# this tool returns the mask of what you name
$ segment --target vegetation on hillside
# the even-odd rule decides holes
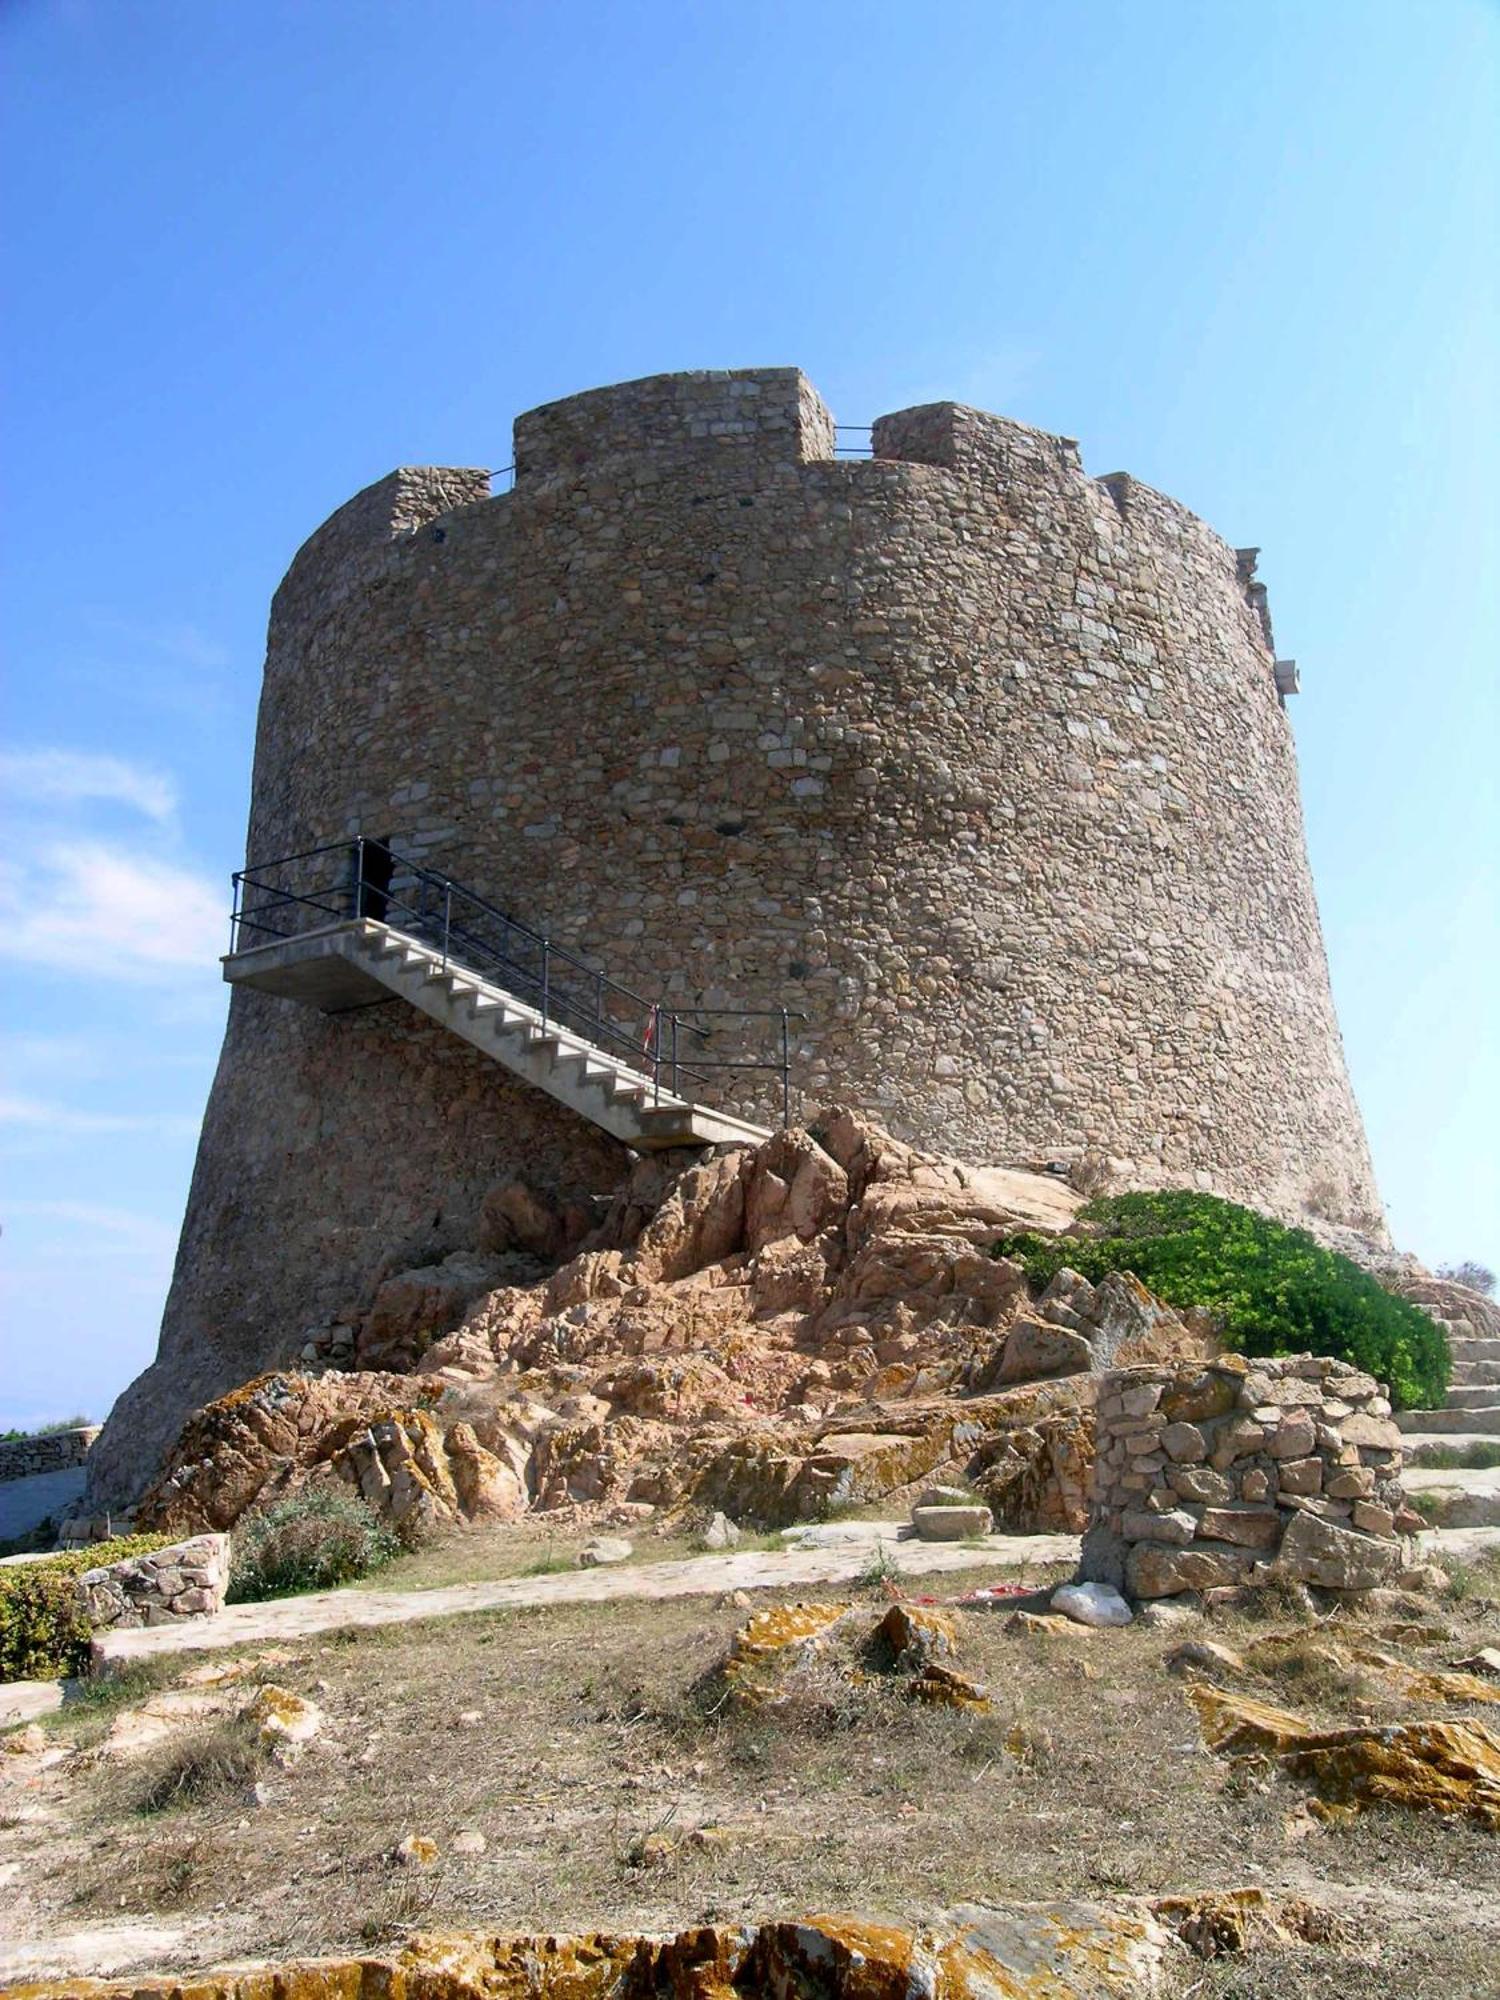
[[[244,1602],[336,1587],[380,1568],[402,1552],[402,1543],[359,1497],[332,1491],[314,1490],[299,1493],[242,1517],[233,1534],[228,1601]]]
[[[1309,1234],[1212,1195],[1183,1190],[1104,1197],[1081,1209],[1078,1220],[1090,1227],[1090,1235],[1057,1237],[1023,1233],[1000,1240],[993,1253],[1021,1261],[1034,1285],[1042,1287],[1064,1266],[1096,1282],[1111,1271],[1131,1271],[1160,1298],[1178,1309],[1203,1308],[1214,1314],[1227,1345],[1251,1357],[1309,1352],[1343,1359],[1386,1383],[1397,1407],[1434,1407],[1444,1400],[1451,1363],[1444,1334],[1420,1308],[1391,1294],[1349,1259],[1321,1247]]]

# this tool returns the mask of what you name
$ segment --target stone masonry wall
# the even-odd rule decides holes
[[[409,467],[358,494],[303,546],[272,605],[247,848],[260,861],[367,834],[447,871],[640,990],[682,1007],[789,1006],[807,1015],[796,1042],[797,1116],[831,1100],[859,1104],[910,1141],[983,1162],[1104,1151],[1133,1182],[1208,1186],[1295,1217],[1309,1200],[1342,1217],[1379,1215],[1364,1137],[1345,1073],[1304,846],[1292,741],[1250,567],[1188,511],[1124,475],[1091,479],[1069,441],[950,403],[880,419],[870,460],[836,459],[830,414],[799,371],[666,375],[566,399],[517,420],[515,489],[494,497],[477,470]],[[451,1225],[507,1167],[596,1188],[621,1164],[618,1150],[390,1005],[329,1021],[287,1001],[236,991],[156,1366],[100,1441],[95,1498],[134,1489],[183,1410],[282,1357],[392,1248]],[[769,1115],[770,1099],[747,1089],[727,1101]]]
[[[222,1534],[204,1534],[174,1545],[85,1572],[76,1580],[92,1629],[132,1628],[179,1622],[186,1618],[215,1614],[223,1608],[229,1573],[230,1537]]]
[[[100,1434],[99,1427],[90,1426],[0,1442],[0,1482],[4,1482],[68,1469],[83,1465],[94,1442]]]
[[[1146,1598],[1267,1580],[1274,1574],[1329,1588],[1360,1589],[1393,1580],[1409,1558],[1402,1537],[1417,1533],[1423,1522],[1408,1509],[1401,1487],[1401,1436],[1379,1382],[1339,1361],[1309,1356],[1250,1361],[1231,1354],[1202,1367],[1139,1367],[1110,1372],[1100,1384],[1092,1509],[1083,1547],[1082,1575]]]

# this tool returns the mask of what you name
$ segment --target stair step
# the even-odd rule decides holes
[[[1491,1384],[1500,1389],[1500,1361],[1454,1361],[1451,1380],[1453,1385]]]
[[[1482,1362],[1486,1361],[1500,1363],[1500,1338],[1479,1338],[1457,1339],[1450,1341],[1450,1351],[1455,1361]]]
[[[1489,1382],[1469,1385],[1450,1385],[1446,1398],[1446,1407],[1451,1410],[1486,1408],[1493,1406],[1500,1407],[1500,1392]]]
[[[1396,1413],[1395,1420],[1402,1432],[1428,1435],[1453,1434],[1500,1436],[1500,1399],[1488,1406],[1455,1408],[1424,1411],[1412,1410]]]

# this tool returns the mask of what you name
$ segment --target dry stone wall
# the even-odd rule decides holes
[[[230,1537],[220,1534],[203,1534],[177,1544],[82,1573],[75,1583],[94,1631],[157,1625],[215,1613],[223,1608],[229,1573]]]
[[[1306,1356],[1250,1361],[1231,1354],[1201,1367],[1140,1367],[1110,1372],[1099,1385],[1093,1499],[1081,1566],[1083,1578],[1115,1584],[1140,1599],[1269,1580],[1273,1575],[1334,1589],[1367,1589],[1393,1580],[1409,1559],[1405,1538],[1424,1525],[1408,1508],[1401,1486],[1401,1440],[1388,1400],[1376,1379],[1333,1359]]]
[[[84,1465],[94,1442],[100,1434],[98,1426],[87,1426],[4,1441],[0,1441],[0,1483],[74,1468]]]
[[[1339,1215],[1379,1215],[1369,1162],[1344,1067],[1303,841],[1294,754],[1252,566],[1178,504],[1125,476],[1089,478],[1070,441],[950,403],[881,418],[871,459],[837,459],[830,413],[796,369],[658,376],[550,404],[516,422],[514,490],[492,497],[480,471],[409,467],[365,490],[318,530],[294,561],[272,607],[247,846],[259,861],[369,834],[450,873],[643,991],[682,1007],[789,1006],[800,1012],[794,1114],[830,1100],[858,1103],[913,1142],[981,1161],[1107,1153],[1131,1180],[1209,1186],[1295,1216],[1310,1197]],[[294,1350],[307,1323],[337,1320],[348,1288],[382,1256],[467,1214],[508,1167],[596,1188],[621,1163],[616,1150],[391,1006],[333,1020],[243,989],[235,993],[155,1374],[103,1440],[98,1492],[127,1487],[183,1409]],[[735,1108],[770,1113],[769,1099],[747,1089]]]

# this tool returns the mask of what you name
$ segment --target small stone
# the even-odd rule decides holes
[[[1238,1675],[1245,1671],[1246,1664],[1243,1656],[1230,1648],[1210,1640],[1196,1639],[1181,1643],[1167,1654],[1164,1663],[1168,1672],[1179,1674],[1191,1671],[1213,1678]]]
[[[1269,1475],[1258,1467],[1251,1467],[1240,1478],[1240,1492],[1243,1499],[1248,1502],[1257,1503],[1265,1501],[1270,1495],[1271,1483]]]
[[[484,1854],[487,1848],[487,1842],[482,1832],[472,1828],[459,1831],[454,1837],[451,1843],[451,1850],[455,1855],[468,1856],[476,1856]]]
[[[1136,1612],[1136,1622],[1150,1629],[1171,1630],[1189,1625],[1202,1618],[1204,1608],[1202,1599],[1194,1592],[1185,1592],[1177,1596],[1148,1600],[1139,1605]]]
[[[703,1539],[705,1547],[718,1552],[735,1545],[740,1541],[740,1529],[723,1512],[718,1511],[713,1514],[704,1532]]]
[[[1353,1505],[1352,1516],[1355,1527],[1369,1533],[1381,1536],[1391,1536],[1395,1530],[1395,1517],[1391,1510],[1370,1501],[1356,1500]]]
[[[634,1553],[633,1544],[624,1538],[596,1537],[581,1549],[577,1558],[578,1566],[586,1568],[623,1562],[629,1560]]]

